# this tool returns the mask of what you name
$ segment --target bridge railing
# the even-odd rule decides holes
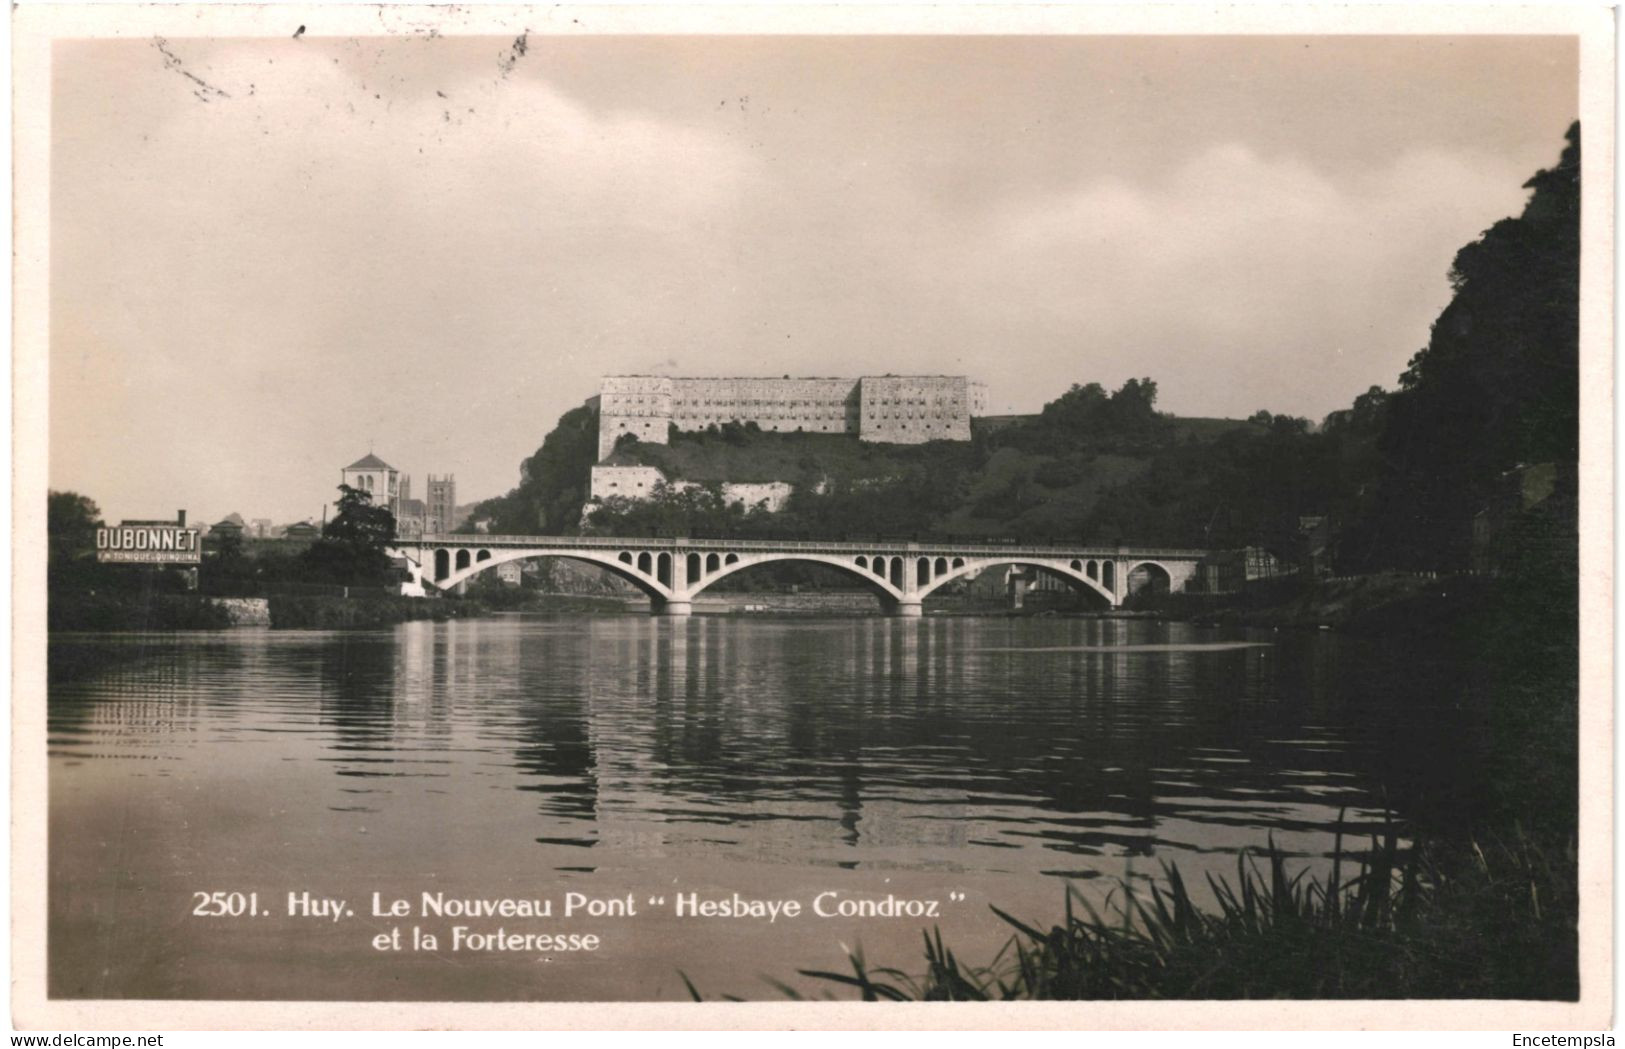
[[[416,537],[398,539],[397,547],[546,547],[558,549],[784,552],[941,556],[1028,556],[1061,559],[1096,558],[1123,558],[1194,560],[1208,555],[1206,550],[1168,548],[1046,545],[1023,543],[1010,544],[921,542],[886,540],[864,541],[832,541],[581,536],[511,535],[455,533],[429,533]]]

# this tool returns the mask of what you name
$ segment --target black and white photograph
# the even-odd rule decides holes
[[[1325,1008],[1324,1026],[1369,1025],[1373,999],[1393,1026],[1603,1028],[1612,1022],[1612,11],[1438,8],[1424,20],[1308,7],[1105,16],[1052,9],[477,9],[129,7],[19,11],[13,803],[14,1025],[276,1029],[278,1004],[311,1003],[326,1026],[507,1026],[591,1002],[684,1024],[733,1002],[795,1011],[796,1023],[1095,1025],[1106,1014],[1037,1012],[1038,1003],[1206,1003],[1214,1019],[1263,1001]]]

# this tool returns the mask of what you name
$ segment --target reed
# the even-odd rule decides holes
[[[1449,845],[1403,847],[1391,824],[1360,853],[1347,852],[1339,833],[1329,875],[1320,880],[1290,869],[1287,855],[1271,840],[1262,854],[1242,853],[1233,877],[1207,877],[1213,903],[1200,906],[1175,864],[1163,864],[1163,877],[1146,890],[1122,882],[1098,909],[1069,885],[1061,922],[1046,929],[992,908],[1015,932],[990,964],[968,966],[945,945],[938,928],[924,934],[925,972],[871,967],[859,951],[849,952],[850,973],[800,969],[801,975],[854,991],[865,1001],[964,1001],[1062,999],[1427,998],[1512,998],[1572,1000],[1577,997],[1577,857],[1571,844],[1555,849],[1539,846],[1515,828],[1511,837]]]

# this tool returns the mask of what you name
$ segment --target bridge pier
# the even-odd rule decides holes
[[[905,599],[898,602],[891,611],[892,615],[899,617],[910,618],[923,616],[922,600],[917,599]]]
[[[651,613],[660,616],[683,617],[692,615],[693,611],[692,601],[686,600],[667,600],[664,604],[651,608]]]

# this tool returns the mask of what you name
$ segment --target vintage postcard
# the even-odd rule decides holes
[[[1606,1029],[1612,1022],[1613,15],[1608,8],[494,7],[26,6],[15,9],[13,1025],[30,1029],[490,1028],[564,1026]]]

